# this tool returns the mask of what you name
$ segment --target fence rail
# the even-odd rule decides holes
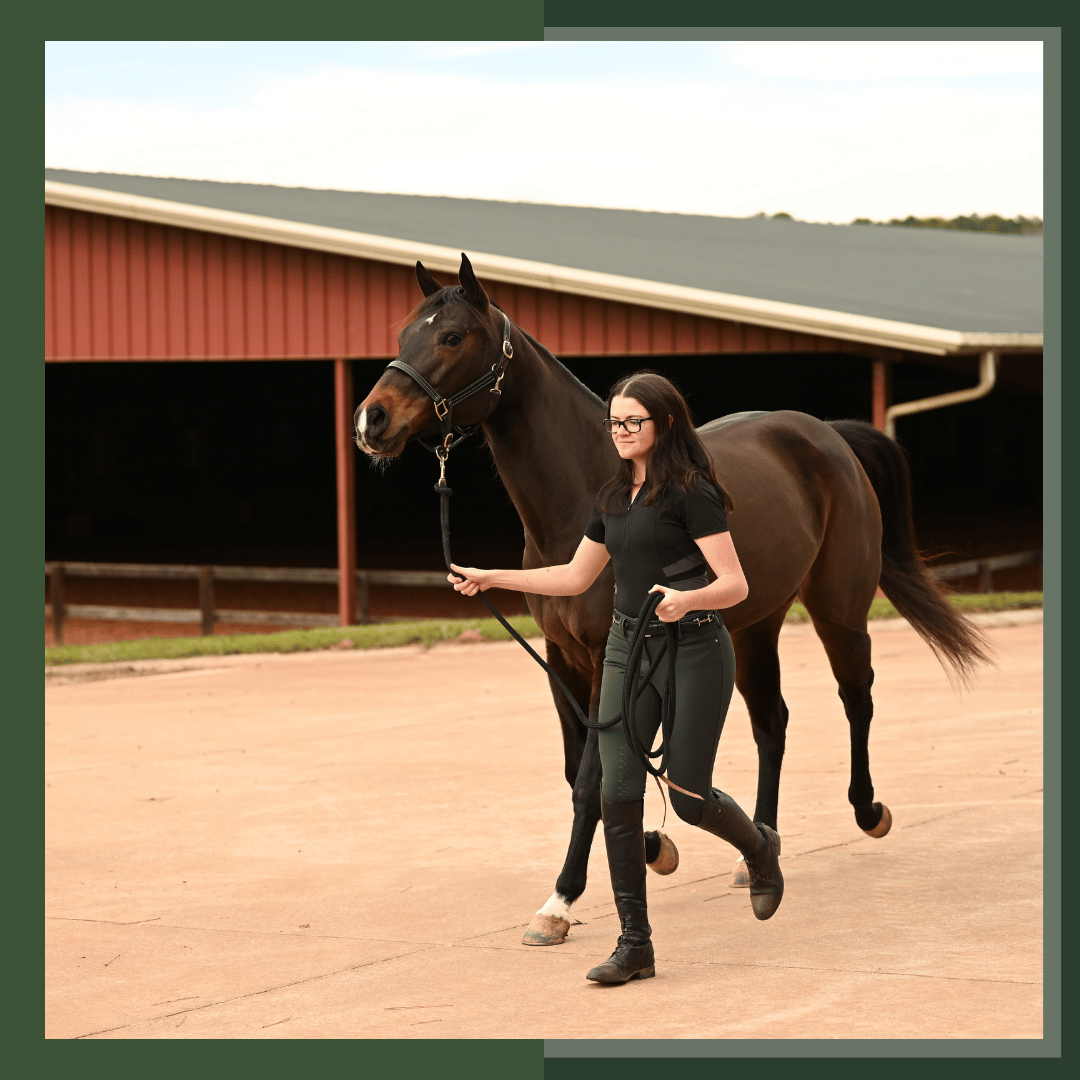
[[[930,568],[939,579],[948,580],[979,574],[979,592],[992,592],[993,573],[998,570],[1014,568],[1042,561],[1042,549],[950,564]]]
[[[46,605],[46,618],[51,620],[54,642],[62,645],[65,619],[72,618],[200,624],[203,635],[213,635],[215,623],[293,626],[337,626],[340,620],[338,614],[221,609],[214,605],[213,585],[214,581],[239,581],[338,585],[339,571],[327,568],[285,568],[171,564],[167,565],[78,562],[45,563],[45,574],[50,577],[52,602]],[[67,577],[189,580],[198,582],[199,608],[189,609],[134,607],[102,605],[65,604],[64,583]],[[443,571],[357,570],[359,622],[370,622],[370,586],[451,588]],[[979,591],[991,592],[994,571],[1028,565],[1042,560],[1041,549],[930,568],[938,578],[948,580],[979,574]]]
[[[46,604],[46,618],[51,620],[54,642],[62,645],[65,620],[71,618],[199,624],[204,635],[213,635],[215,623],[293,626],[338,626],[340,621],[338,614],[227,609],[216,608],[212,588],[215,581],[239,581],[338,585],[339,571],[327,568],[289,568],[170,564],[166,565],[80,562],[45,563],[45,573],[50,578],[52,604]],[[191,609],[135,607],[104,605],[66,604],[64,583],[67,577],[166,580],[190,580],[198,583],[199,607]],[[357,570],[358,616],[360,623],[370,622],[370,586],[451,588],[444,571]]]

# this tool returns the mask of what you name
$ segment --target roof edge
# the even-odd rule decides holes
[[[1042,348],[1042,333],[986,333],[958,331],[604,273],[486,253],[478,253],[469,257],[478,275],[502,282],[555,290],[573,294],[857,342],[875,346],[942,355],[968,349],[1002,347]],[[432,270],[457,273],[461,253],[448,247],[158,199],[45,180],[45,203],[50,205],[211,232],[411,266],[419,259]]]

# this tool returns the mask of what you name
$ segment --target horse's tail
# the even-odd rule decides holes
[[[880,587],[899,612],[925,640],[943,665],[948,664],[962,683],[969,682],[976,664],[991,662],[991,647],[986,637],[948,602],[945,587],[927,568],[917,548],[912,514],[911,475],[906,454],[896,442],[869,424],[861,421],[841,420],[828,424],[846,441],[867,474],[878,500],[882,521],[882,566]]]

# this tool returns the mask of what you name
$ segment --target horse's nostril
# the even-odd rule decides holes
[[[372,404],[359,414],[357,429],[362,436],[377,438],[384,432],[389,422],[389,415],[383,407],[377,404]]]

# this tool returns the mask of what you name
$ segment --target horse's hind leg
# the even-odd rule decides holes
[[[762,621],[731,633],[736,659],[736,685],[746,704],[758,753],[758,781],[754,820],[762,822],[775,830],[777,826],[779,783],[786,741],[788,709],[781,694],[780,671],[777,643],[780,630],[791,600]],[[736,863],[731,882],[732,887],[749,887],[750,880],[742,857]]]
[[[555,945],[563,942],[571,924],[570,908],[586,888],[588,860],[600,815],[600,792],[601,770],[596,732],[584,728],[560,688],[552,681],[552,691],[563,732],[566,776],[571,785],[574,819],[567,854],[552,895],[534,915],[522,939],[523,943],[531,945]],[[589,681],[568,663],[560,650],[549,641],[547,652],[548,662],[571,691],[585,715],[589,715],[590,699],[598,697]],[[600,677],[601,666],[598,662],[596,680]]]
[[[811,611],[816,631],[823,644],[838,685],[838,690],[849,724],[851,748],[851,777],[847,796],[854,809],[856,822],[863,831],[874,837],[882,837],[889,831],[892,821],[891,814],[884,804],[873,801],[874,791],[869,768],[868,740],[873,711],[871,689],[874,677],[871,661],[871,639],[865,628],[865,618],[861,629],[823,618]]]
[[[851,776],[848,794],[858,826],[871,836],[884,837],[892,824],[887,807],[873,801],[874,791],[869,768],[868,742],[873,710],[871,690],[874,674],[871,664],[871,639],[867,631],[867,617],[881,574],[881,545],[877,502],[861,470],[855,478],[857,482],[843,498],[843,488],[835,495],[819,554],[799,593],[826,651],[849,724],[851,751]]]
[[[754,819],[777,829],[779,782],[786,741],[788,709],[781,695],[779,658],[777,648],[779,632],[789,606],[790,601],[765,619],[732,633],[732,640],[736,657],[736,685],[746,704],[758,753],[758,775],[757,796]]]

